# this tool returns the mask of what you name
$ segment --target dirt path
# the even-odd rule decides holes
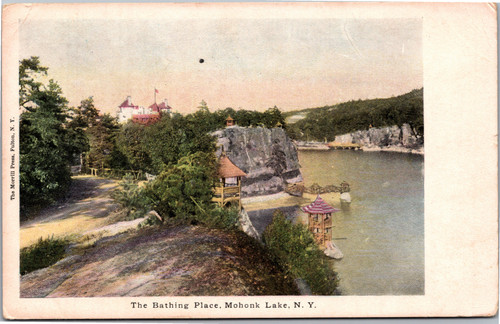
[[[109,194],[117,187],[118,182],[110,179],[97,178],[88,176],[75,176],[69,191],[65,199],[55,205],[43,210],[40,215],[33,219],[22,223],[20,231],[20,247],[22,248],[30,245],[34,243],[41,237],[46,238],[53,235],[55,237],[79,236],[88,231],[108,225],[110,222],[109,215],[118,208]]]

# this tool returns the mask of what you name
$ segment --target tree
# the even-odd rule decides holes
[[[271,128],[277,127],[279,125],[285,126],[285,120],[281,113],[281,111],[275,106],[272,108],[267,109],[264,113],[263,119],[263,123],[266,127]]]
[[[202,101],[201,101],[199,106],[197,108],[200,110],[198,111],[209,112],[209,109],[206,102],[202,99]]]
[[[80,155],[80,164],[84,164],[85,159],[83,155],[87,154],[90,149],[89,140],[87,134],[87,129],[91,126],[96,124],[97,119],[99,112],[95,107],[91,96],[86,99],[82,100],[80,106],[75,108],[73,107],[69,109],[70,112],[69,117],[70,121],[68,123],[68,136],[75,145],[75,150],[74,155]]]
[[[31,110],[30,103],[32,99],[32,94],[38,93],[43,86],[43,83],[37,80],[39,77],[47,75],[48,68],[40,65],[39,57],[32,56],[31,58],[20,61],[19,74],[19,106],[27,110]]]
[[[121,127],[116,139],[117,148],[126,158],[131,169],[136,170],[142,170],[151,172],[151,159],[146,144],[146,128],[149,127],[137,123],[129,122]]]
[[[93,97],[89,95],[89,97],[81,101],[80,105],[76,108],[71,108],[72,116],[72,123],[78,126],[83,128],[87,128],[93,126],[96,122],[99,115],[99,111],[94,104]]]
[[[23,217],[35,207],[39,207],[52,202],[67,189],[71,179],[69,166],[73,157],[73,153],[77,150],[72,138],[68,135],[67,120],[68,114],[67,101],[62,95],[62,91],[58,84],[52,80],[45,84],[36,79],[41,74],[46,75],[48,68],[41,66],[37,56],[20,61],[19,75],[20,85],[20,108],[22,112],[20,118],[20,179],[21,213]]]
[[[87,129],[87,135],[89,136],[90,150],[87,157],[89,167],[102,168],[108,168],[112,166],[112,154],[115,149],[115,137],[120,127],[115,118],[107,113],[97,118],[95,124]]]

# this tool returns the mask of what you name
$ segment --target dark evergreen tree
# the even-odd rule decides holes
[[[51,80],[46,85],[36,80],[38,76],[47,74],[47,68],[41,66],[37,56],[20,61],[19,77],[20,83],[20,145],[19,149],[20,161],[20,186],[21,212],[22,216],[34,208],[42,206],[53,201],[66,190],[70,182],[70,166],[74,153],[79,150],[73,139],[69,134],[67,122],[68,114],[67,101],[62,95],[62,90],[55,81]]]

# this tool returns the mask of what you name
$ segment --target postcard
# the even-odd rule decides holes
[[[3,317],[10,319],[259,318],[289,318],[495,316],[498,307],[497,60],[497,7],[487,3],[186,3],[6,4],[2,11]]]

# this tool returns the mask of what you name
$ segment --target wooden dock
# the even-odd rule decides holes
[[[355,143],[343,143],[331,142],[327,144],[330,149],[343,150],[349,150],[349,149],[353,150],[357,150],[362,148],[363,147],[359,144]]]

